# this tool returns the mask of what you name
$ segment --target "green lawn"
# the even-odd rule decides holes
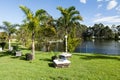
[[[19,57],[17,58],[13,56],[9,55],[5,53],[0,53],[0,80],[119,80],[120,78],[120,56],[109,56],[105,55],[87,54],[77,54],[73,53],[72,57],[69,59],[71,62],[71,64],[69,68],[55,68],[52,66],[51,65],[51,56],[55,55],[54,54],[54,52],[44,53],[46,52],[36,52],[36,59],[33,61],[32,62],[24,60],[25,56]],[[22,52],[26,53],[29,51],[24,51]],[[60,53],[55,53],[58,54]]]

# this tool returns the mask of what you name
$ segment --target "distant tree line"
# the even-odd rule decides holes
[[[116,25],[108,26],[103,25],[105,24],[100,23],[99,24],[95,24],[91,27],[87,27],[86,31],[84,32],[83,33],[83,38],[86,39],[92,39],[93,38],[97,39],[101,39],[112,40],[110,39],[115,40],[119,40],[120,39],[119,35],[120,37],[120,25],[114,26]]]

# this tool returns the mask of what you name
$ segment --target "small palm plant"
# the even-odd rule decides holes
[[[4,21],[3,24],[3,26],[0,26],[0,29],[4,30],[7,34],[9,42],[9,50],[11,50],[11,35],[15,33],[16,31],[16,27],[20,25],[16,24],[11,24],[10,22]]]

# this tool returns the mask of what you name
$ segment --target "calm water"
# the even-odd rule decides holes
[[[106,40],[102,41],[104,40],[100,41],[96,40],[98,41],[85,41],[81,43],[83,44],[81,44],[76,48],[75,52],[88,53],[96,53],[109,54],[116,55],[120,55],[120,41],[113,41],[115,40],[109,41],[104,41]]]

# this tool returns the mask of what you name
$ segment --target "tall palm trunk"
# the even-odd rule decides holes
[[[68,48],[68,41],[67,40],[68,36],[67,27],[65,29],[66,33],[65,34],[65,50],[66,54],[68,51],[67,46]]]
[[[33,59],[35,59],[35,45],[34,41],[35,35],[33,30],[32,35],[32,51]]]
[[[11,42],[9,38],[9,50],[11,50]]]
[[[8,39],[9,41],[9,45],[8,43],[9,47],[9,50],[11,50],[11,44],[10,35],[9,35]]]

